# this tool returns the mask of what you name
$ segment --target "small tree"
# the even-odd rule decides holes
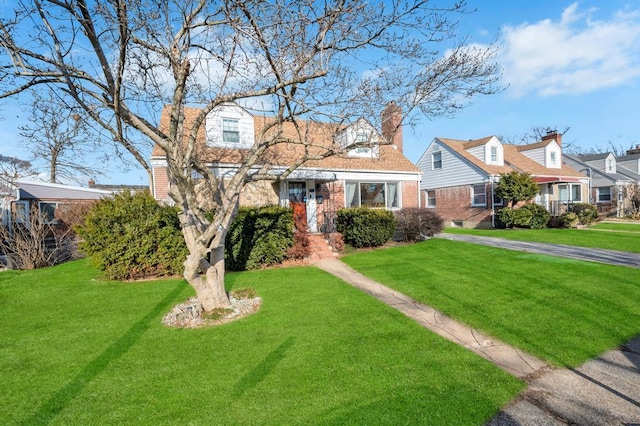
[[[538,192],[538,187],[537,185],[529,173],[513,171],[505,174],[501,174],[500,180],[497,185],[495,191],[498,196],[503,199],[509,201],[511,207],[515,207],[518,202],[523,201],[527,201],[533,199]]]

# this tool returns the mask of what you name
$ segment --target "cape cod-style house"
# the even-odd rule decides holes
[[[348,147],[364,140],[369,146],[356,146],[345,153],[307,161],[286,177],[272,181],[262,181],[247,185],[241,194],[240,203],[246,206],[280,205],[288,206],[294,203],[305,212],[309,232],[320,232],[332,227],[336,210],[345,207],[365,206],[395,210],[419,205],[420,169],[403,155],[401,120],[401,110],[391,102],[382,114],[383,129],[375,129],[367,120],[361,119],[352,124],[338,127],[317,121],[298,121],[306,136],[313,141],[314,149],[323,150]],[[202,155],[217,176],[223,178],[232,174],[274,119],[260,115],[254,115],[242,107],[230,103],[216,109],[207,115],[205,124],[198,134],[198,146]],[[153,194],[158,201],[170,203],[168,171],[165,152],[158,145],[152,150]],[[271,147],[267,159],[272,174],[281,174],[300,157],[304,148],[301,144],[281,143]],[[189,129],[200,110],[193,108],[185,108],[184,127]],[[294,138],[296,129],[292,123],[286,122],[282,131]],[[169,122],[168,107],[161,115],[160,127],[165,129]]]
[[[549,132],[541,141],[526,145],[503,144],[496,136],[467,141],[442,138],[434,138],[419,160],[418,165],[422,173],[421,186],[423,205],[434,209],[445,221],[446,225],[464,227],[495,227],[495,214],[498,209],[503,207],[503,201],[496,196],[495,189],[501,174],[517,171],[530,173],[538,185],[539,191],[535,198],[535,202],[546,207],[552,215],[561,213],[569,203],[588,202],[589,177],[562,163],[562,135],[555,132]]]

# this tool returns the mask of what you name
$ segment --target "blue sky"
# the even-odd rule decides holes
[[[496,36],[501,47],[498,60],[504,70],[503,81],[506,89],[499,94],[476,98],[471,106],[450,118],[425,119],[413,131],[408,129],[404,133],[405,154],[415,163],[434,137],[444,137],[464,140],[493,135],[518,138],[535,126],[553,127],[559,130],[570,129],[563,138],[563,142],[585,150],[601,148],[607,150],[609,143],[626,148],[640,143],[640,115],[637,108],[640,103],[640,3],[627,1],[582,1],[576,2],[552,0],[531,2],[502,0],[486,1],[468,1],[478,11],[461,19],[461,31],[469,34],[473,42],[480,44],[488,43]]]
[[[492,135],[516,138],[528,132],[534,126],[556,127],[560,130],[570,127],[563,142],[585,150],[600,148],[607,150],[609,143],[625,149],[640,142],[640,8],[640,2],[610,0],[606,2],[591,0],[577,1],[539,0],[532,2],[505,0],[468,0],[469,7],[478,9],[476,13],[461,17],[460,34],[469,34],[471,43],[486,44],[497,38],[501,48],[497,59],[504,70],[503,85],[507,88],[501,93],[474,99],[472,105],[456,114],[453,118],[425,118],[413,129],[404,129],[405,155],[415,163],[435,136],[466,140]],[[26,158],[18,132],[19,118],[24,115],[18,106],[4,103],[0,108],[0,154]],[[141,171],[124,172],[115,163],[106,177],[99,180],[114,183],[146,184],[146,175]]]

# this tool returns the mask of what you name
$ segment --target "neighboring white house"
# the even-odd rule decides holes
[[[539,142],[527,145],[504,144],[495,136],[466,141],[442,138],[436,138],[432,141],[418,161],[418,165],[422,173],[421,192],[424,206],[432,208],[452,226],[471,227],[490,227],[495,225],[495,216],[496,210],[503,207],[503,201],[495,196],[495,186],[499,180],[501,174],[516,171],[530,173],[540,188],[534,202],[546,207],[552,214],[556,214],[569,203],[588,201],[588,186],[589,178],[570,167],[563,165],[561,135],[555,132],[550,132]]]

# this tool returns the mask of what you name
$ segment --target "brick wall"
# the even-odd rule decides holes
[[[418,192],[418,181],[405,181],[401,183],[402,189],[402,207],[419,207]]]
[[[155,199],[161,201],[165,201],[169,199],[168,193],[169,187],[169,183],[167,169],[166,167],[156,167],[153,169],[154,183],[154,195]]]
[[[471,190],[470,186],[465,185],[461,186],[436,189],[436,212],[445,220],[445,226],[451,226],[453,222],[462,222],[462,227],[491,227],[491,196],[489,188],[487,186],[487,206],[479,207],[475,207],[471,206]],[[426,201],[426,191],[423,191],[422,196]]]
[[[240,194],[240,206],[254,206],[259,207],[271,205],[279,205],[279,198],[277,185],[269,181],[262,181],[258,182],[254,182],[247,184]]]

